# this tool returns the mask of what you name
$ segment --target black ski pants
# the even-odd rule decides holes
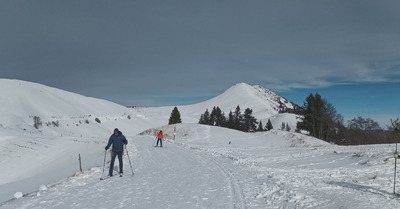
[[[113,174],[114,164],[116,156],[118,156],[119,163],[119,167],[120,173],[123,173],[123,160],[122,162],[123,151],[118,152],[112,151],[111,154],[111,161],[110,165],[109,174],[111,177]]]

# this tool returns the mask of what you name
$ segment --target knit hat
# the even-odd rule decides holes
[[[119,132],[118,128],[115,128],[114,130],[114,134],[116,132]]]

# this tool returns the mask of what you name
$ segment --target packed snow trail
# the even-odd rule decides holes
[[[129,140],[128,148],[135,174],[132,177],[127,155],[124,156],[124,176],[121,178],[117,176],[101,181],[103,167],[95,167],[76,176],[53,183],[23,197],[0,204],[0,209],[19,208],[25,209],[38,208],[166,208],[182,209],[194,208],[263,209],[267,208],[282,209],[335,209],[339,208],[364,209],[387,209],[400,208],[400,199],[392,194],[393,178],[393,159],[391,155],[393,146],[384,145],[364,146],[349,146],[345,147],[322,144],[309,138],[305,140],[299,134],[300,140],[293,134],[280,136],[281,132],[274,132],[250,134],[238,132],[229,132],[225,129],[206,126],[180,125],[175,143],[165,142],[163,148],[153,147],[154,136],[136,136]],[[104,165],[104,148],[99,148],[98,165]]]
[[[94,168],[44,190],[29,194],[22,198],[10,201],[0,206],[2,208],[120,208],[141,208],[145,209],[188,208],[246,208],[243,194],[234,177],[220,164],[196,151],[170,143],[165,143],[163,148],[153,146],[154,139],[149,136],[139,136],[129,141],[128,148],[135,174],[132,176],[127,157],[124,155],[124,174],[122,178],[117,175],[102,181],[98,180],[102,174],[102,168]],[[119,170],[116,165],[115,170]]]

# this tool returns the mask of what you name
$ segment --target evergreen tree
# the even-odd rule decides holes
[[[233,113],[234,125],[234,129],[239,130],[243,130],[242,121],[243,123],[243,115],[241,114],[241,110],[239,105],[238,105],[235,110],[234,115]]]
[[[181,116],[179,111],[177,107],[174,107],[174,108],[171,113],[169,120],[169,123],[167,124],[173,124],[182,123]]]
[[[311,94],[307,97],[303,107],[302,116],[302,121],[297,123],[297,130],[304,130],[308,131],[310,135],[323,140],[329,141],[339,134],[338,132],[340,124],[343,124],[343,117],[337,113],[333,105],[322,99],[322,98],[317,92],[315,95]]]
[[[204,114],[202,114],[201,113],[200,118],[198,122],[198,124],[205,124],[204,121]]]
[[[257,119],[253,116],[252,115],[252,109],[248,108],[246,108],[243,117],[243,127],[242,127],[244,132],[255,132],[257,127]]]
[[[321,108],[320,104],[322,101],[317,102],[317,98],[319,101],[321,97],[320,97],[319,93],[314,96],[315,95],[311,94],[306,98],[306,100],[303,105],[304,109],[303,113],[300,115],[304,116],[302,121],[297,123],[298,130],[299,129],[305,130],[307,131],[313,136],[317,137],[319,134],[318,130],[319,126],[317,125],[318,123],[318,119],[320,119],[321,115],[320,111],[322,107]]]
[[[226,118],[225,115],[219,107],[217,106],[215,110],[215,126],[217,126],[224,127],[226,122]]]
[[[207,108],[204,114],[201,114],[201,116],[199,120],[199,124],[206,124],[206,125],[210,124],[210,114],[208,110]]]
[[[233,113],[232,112],[231,110],[228,116],[228,119],[226,125],[224,126],[231,129],[235,129],[235,121],[234,117],[235,118]]]
[[[210,120],[209,125],[214,125],[212,126],[216,125],[217,115],[217,108],[214,106],[211,112],[210,116]]]
[[[269,131],[273,129],[273,126],[271,121],[270,120],[269,118],[268,121],[266,125],[265,130]]]
[[[263,132],[264,130],[264,128],[261,120],[260,120],[257,130],[257,132]]]

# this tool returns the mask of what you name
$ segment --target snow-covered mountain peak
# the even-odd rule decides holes
[[[246,83],[237,83],[231,87],[221,94],[211,99],[201,103],[197,104],[209,109],[214,106],[218,106],[225,112],[233,111],[239,105],[241,109],[249,108],[253,110],[254,115],[258,118],[268,118],[279,113],[281,110],[288,109],[293,109],[295,105],[284,98],[276,94],[270,90],[265,88],[258,85],[253,86]]]
[[[224,92],[224,94],[231,95],[231,96],[238,95],[246,95],[246,94],[255,98],[255,99],[259,99],[266,100],[274,102],[280,102],[286,104],[285,107],[289,108],[293,108],[293,104],[289,102],[285,99],[281,97],[269,89],[263,87],[258,85],[252,85],[254,86],[244,83],[238,83],[233,86]]]
[[[234,85],[229,88],[224,92],[225,94],[230,93],[236,94],[245,93],[250,93],[253,88],[254,87],[246,83],[240,82],[242,83],[238,83]]]

